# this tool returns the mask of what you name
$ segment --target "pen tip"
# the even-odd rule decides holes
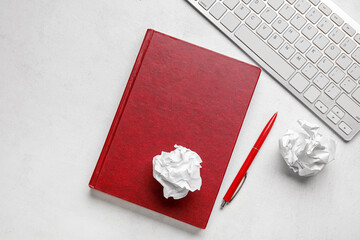
[[[223,209],[227,202],[224,200],[223,200],[221,205],[220,208],[221,209]]]

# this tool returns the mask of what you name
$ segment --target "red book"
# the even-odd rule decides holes
[[[209,218],[253,93],[261,71],[259,68],[149,29],[146,34],[111,127],[89,185],[90,187],[112,195],[200,228],[205,228]],[[201,169],[202,185],[200,191],[190,192],[185,198],[177,200],[164,198],[162,186],[153,177],[152,161],[154,156],[174,150],[174,144],[181,145],[198,153],[202,160]]]

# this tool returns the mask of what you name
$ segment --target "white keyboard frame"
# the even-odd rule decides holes
[[[360,123],[355,124],[355,129],[352,125],[352,131],[348,136],[339,128],[327,118],[325,114],[320,113],[318,109],[304,98],[301,93],[297,92],[289,83],[289,81],[286,81],[265,62],[250,49],[237,38],[235,37],[234,33],[229,32],[220,22],[212,17],[209,12],[199,5],[198,0],[186,0],[207,19],[219,29],[248,55],[256,62],[267,72],[281,84],[296,97],[297,97],[299,101],[305,105],[314,112],[314,114],[322,120],[335,132],[343,139],[346,141],[350,141],[360,130]],[[320,2],[324,3],[333,10],[333,12],[339,15],[345,22],[349,24],[355,29],[357,33],[360,33],[360,25],[355,21],[335,4],[330,0],[321,0]],[[326,98],[322,99],[321,96],[325,94],[323,92],[318,100],[322,101],[328,106],[332,106],[335,101],[328,101]],[[345,120],[345,122],[357,122],[348,114],[341,120]],[[290,80],[295,74],[300,71],[296,71],[289,79]],[[240,24],[244,24],[243,20]]]

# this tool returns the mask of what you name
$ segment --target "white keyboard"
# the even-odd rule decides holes
[[[186,0],[191,4],[258,63],[279,82],[327,124],[346,141],[350,140],[360,131],[360,26],[333,3],[328,0],[233,0]]]

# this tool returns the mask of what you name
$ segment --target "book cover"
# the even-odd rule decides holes
[[[146,34],[103,148],[89,184],[90,187],[187,223],[200,228],[205,228],[209,218],[253,93],[261,71],[259,68],[183,41],[149,29]],[[177,200],[164,198],[162,186],[153,177],[152,163],[153,157],[164,151],[169,152],[173,150],[175,144],[181,145],[198,153],[203,161],[201,170],[202,184],[200,191],[190,192],[185,198]]]

